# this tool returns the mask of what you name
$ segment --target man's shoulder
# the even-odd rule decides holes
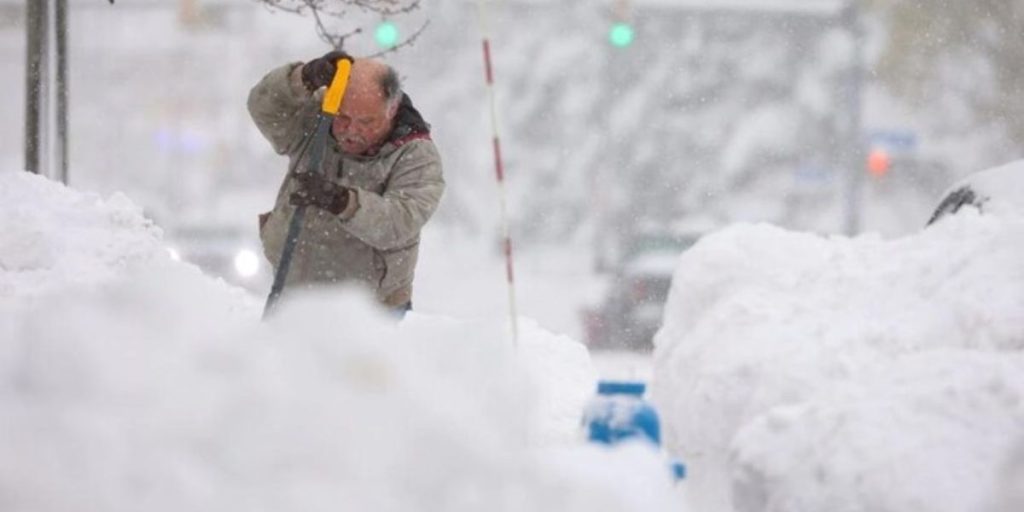
[[[413,137],[406,141],[402,145],[395,148],[390,159],[391,165],[391,172],[403,174],[410,173],[426,176],[433,176],[441,174],[442,163],[439,152],[431,138],[427,137]]]
[[[389,145],[392,149],[389,152],[393,157],[397,161],[419,160],[426,159],[439,159],[439,153],[429,133],[415,133],[391,142]]]
[[[433,143],[432,138],[429,132],[414,132],[398,138],[391,143],[395,145],[396,149],[401,147],[413,141],[422,140],[429,141],[431,146]]]

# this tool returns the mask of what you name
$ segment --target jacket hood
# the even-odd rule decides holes
[[[395,124],[384,143],[394,143],[400,140],[411,136],[420,135],[428,135],[430,132],[430,125],[426,122],[418,111],[413,105],[408,95],[403,93],[395,118]]]

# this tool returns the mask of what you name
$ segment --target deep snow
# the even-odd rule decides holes
[[[1020,455],[1010,455],[1024,437],[1024,220],[1021,216],[983,214],[968,208],[914,234],[888,241],[872,234],[850,239],[792,232],[768,225],[736,225],[706,237],[679,259],[663,327],[656,339],[653,393],[663,415],[668,447],[692,467],[690,487],[696,511],[930,510],[936,512],[997,510],[1020,509]]]
[[[766,225],[736,225],[709,235],[678,260],[664,325],[657,338],[652,383],[669,451],[687,463],[688,477],[682,486],[670,485],[663,456],[637,444],[613,452],[582,445],[577,422],[598,373],[585,349],[568,337],[551,333],[529,318],[520,318],[520,347],[513,348],[502,315],[439,314],[441,294],[473,290],[444,271],[466,265],[456,257],[427,265],[427,308],[397,322],[353,290],[293,297],[269,323],[258,321],[262,301],[168,258],[158,229],[126,197],[99,198],[20,172],[0,173],[0,493],[2,510],[182,510],[359,508],[369,510],[588,510],[814,511],[825,510],[1010,512],[1024,507],[1024,266],[1024,219],[1003,208],[982,213],[970,207],[910,236],[889,240],[871,234],[852,238],[797,233]],[[644,378],[649,372],[635,356],[601,372]],[[500,279],[476,289],[500,298]],[[549,284],[540,303],[565,300]],[[482,269],[499,266],[497,260],[478,262]]]
[[[576,422],[594,385],[594,369],[583,346],[522,319],[520,345],[512,349],[504,320],[446,318],[415,312],[399,323],[354,290],[292,297],[268,323],[259,322],[261,302],[168,257],[156,229],[127,198],[87,195],[23,172],[0,173],[0,327],[0,509],[13,511],[82,510],[399,510],[678,510],[680,505],[662,456],[642,444],[611,451],[583,445]]]

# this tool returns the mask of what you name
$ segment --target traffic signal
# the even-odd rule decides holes
[[[874,177],[879,178],[887,174],[891,167],[891,158],[887,151],[877,148],[870,151],[867,162],[867,170]]]
[[[612,45],[619,48],[625,48],[632,44],[635,34],[633,28],[629,23],[623,22],[615,22],[609,31],[609,40]]]
[[[375,39],[378,45],[383,48],[392,48],[397,45],[399,38],[399,31],[396,25],[390,21],[384,20],[377,25],[375,32]]]

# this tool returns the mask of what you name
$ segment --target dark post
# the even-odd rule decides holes
[[[36,174],[40,173],[40,153],[41,141],[40,124],[42,80],[42,72],[44,41],[46,36],[46,2],[37,0],[26,0],[26,33],[27,37],[26,52],[26,83],[25,94],[26,100],[25,123],[25,170]]]
[[[62,183],[68,184],[68,118],[67,85],[67,0],[56,0],[55,13],[55,38],[57,66],[56,71],[56,111],[57,133],[57,174]]]
[[[846,235],[854,236],[861,230],[861,215],[866,155],[861,115],[862,106],[863,54],[864,37],[859,15],[858,0],[850,0],[843,15],[845,24],[851,36],[853,46],[852,51],[848,89],[849,99],[849,110],[848,143],[850,144],[847,180],[847,198],[845,226]]]

